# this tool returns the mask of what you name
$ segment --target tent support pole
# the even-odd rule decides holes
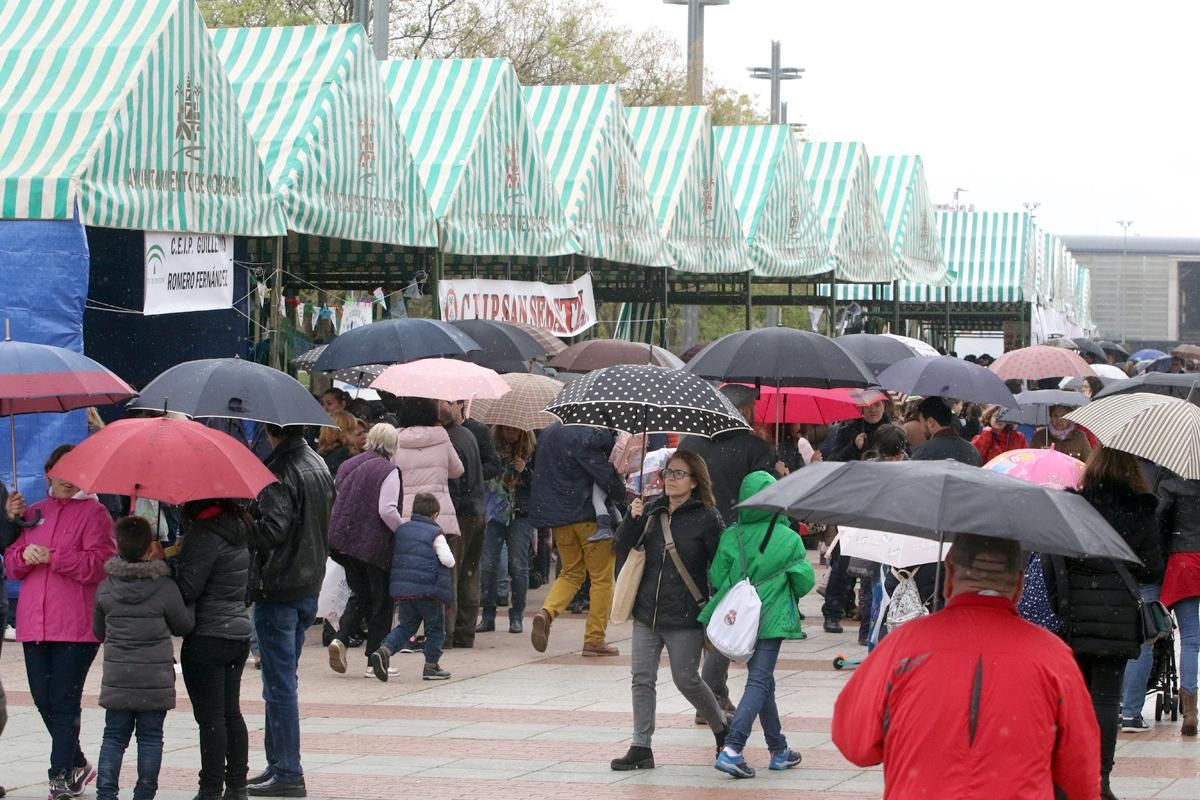
[[[748,270],[745,274],[745,330],[751,330],[753,326],[752,289],[752,273]]]
[[[951,297],[949,287],[945,287],[945,349],[947,354],[951,353],[954,349],[953,345],[954,339],[951,324]]]
[[[669,294],[670,278],[668,272],[668,268],[661,268],[662,276],[662,302],[659,337],[660,341],[660,346],[666,350],[668,347],[668,337],[667,328],[668,324]]]
[[[438,236],[438,245],[434,255],[432,285],[429,290],[433,307],[432,311],[433,319],[442,320],[442,312],[439,299],[441,282],[444,274],[444,232],[442,226],[439,222],[437,226]]]
[[[892,333],[898,335],[903,335],[900,330],[900,311],[899,288],[899,280],[897,279],[892,281],[892,291],[893,295],[892,302]]]
[[[270,364],[274,369],[284,370],[283,360],[284,356],[282,322],[282,317],[279,306],[282,300],[282,278],[284,262],[284,249],[286,245],[286,236],[281,236],[276,238],[276,245],[273,260],[274,271],[272,276],[270,308]]]
[[[840,335],[837,328],[837,308],[836,293],[837,279],[835,273],[830,273],[830,290],[828,312],[830,328],[830,338]]]

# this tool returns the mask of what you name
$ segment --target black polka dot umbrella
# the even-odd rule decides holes
[[[632,434],[677,433],[710,437],[728,431],[748,428],[744,419],[734,406],[705,380],[690,372],[649,365],[619,365],[596,370],[568,384],[545,408],[565,423],[606,427]]]

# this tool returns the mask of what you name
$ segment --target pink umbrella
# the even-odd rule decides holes
[[[389,366],[370,384],[370,388],[381,390],[400,396],[420,397],[450,401],[468,399],[498,399],[513,388],[493,370],[469,362],[444,358],[430,358]]]
[[[1052,449],[1018,449],[1006,452],[996,457],[986,464],[984,468],[1048,488],[1059,489],[1079,489],[1085,468],[1084,463],[1068,455]]]
[[[1064,348],[1041,345],[1014,350],[1004,353],[989,368],[1003,380],[1017,379],[1026,380],[1038,380],[1046,378],[1079,377],[1094,376],[1095,372],[1077,353]]]
[[[842,388],[826,389],[803,387],[778,387],[764,385],[759,387],[760,396],[755,405],[755,422],[771,424],[782,423],[825,424],[843,420],[862,417],[861,407],[884,398],[882,392]],[[776,402],[782,396],[782,404]]]

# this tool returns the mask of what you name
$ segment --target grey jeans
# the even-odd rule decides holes
[[[725,716],[712,692],[700,677],[698,670],[704,639],[703,628],[665,629],[655,630],[635,619],[633,628],[631,665],[634,726],[632,746],[649,748],[655,728],[656,686],[662,651],[665,645],[668,653],[673,682],[681,694],[705,717],[714,733],[725,730]]]

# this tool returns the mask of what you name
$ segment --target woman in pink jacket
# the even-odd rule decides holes
[[[49,476],[49,497],[27,508],[18,492],[9,498],[5,511],[11,519],[25,518],[27,526],[4,554],[7,576],[22,581],[16,621],[17,640],[22,642],[29,686],[36,706],[52,739],[49,800],[78,796],[97,773],[82,752],[79,741],[83,685],[99,645],[92,632],[93,610],[96,589],[105,577],[103,564],[116,553],[112,522],[107,510],[95,499],[86,497],[76,486]],[[45,465],[47,473],[72,446],[65,444],[54,450]]]
[[[398,448],[392,460],[400,470],[403,492],[402,516],[406,520],[410,517],[414,497],[419,493],[429,493],[437,498],[441,507],[438,522],[446,536],[458,536],[460,531],[449,489],[449,480],[460,477],[464,472],[464,467],[452,444],[446,431],[438,422],[438,409],[435,401],[423,398],[406,397],[401,399],[398,418],[400,428]]]

